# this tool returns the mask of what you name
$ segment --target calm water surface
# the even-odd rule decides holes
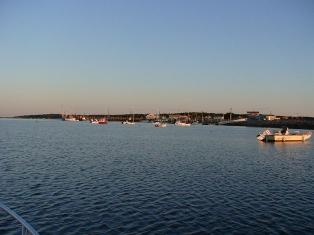
[[[255,234],[314,234],[314,148],[313,139],[305,143],[279,143],[274,144],[258,142],[255,137],[260,128],[209,126],[196,125],[189,128],[180,128],[172,126],[165,128],[153,128],[151,124],[144,123],[133,126],[123,126],[118,123],[111,123],[105,126],[92,125],[82,122],[76,123],[53,120],[20,120],[0,119],[0,200],[16,211],[42,234],[204,234],[246,233]],[[8,225],[6,216],[0,212],[0,234],[6,233],[12,225]]]

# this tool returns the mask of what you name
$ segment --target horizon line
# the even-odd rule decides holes
[[[153,112],[130,112],[126,113],[114,113],[116,114],[104,113],[71,113],[67,114],[57,113],[42,113],[24,114],[18,115],[0,116],[0,118],[13,118],[27,116],[33,116],[52,115],[69,115],[86,116],[99,115],[108,116],[113,115],[111,116],[128,115],[132,115],[132,114],[136,115],[140,114],[141,115],[154,114],[158,114],[159,113]],[[313,118],[314,116],[300,115],[301,114],[293,115],[289,114],[289,115],[276,114],[272,113],[262,113],[258,111],[252,110],[252,111],[248,111],[245,113],[238,112],[240,113],[230,111],[228,112],[218,112],[198,111],[190,111],[170,112],[160,112],[159,114],[177,114],[196,113],[217,114],[226,114],[230,113],[240,115],[246,115],[250,112],[259,112],[259,114],[266,115],[270,115],[286,117],[308,117]]]

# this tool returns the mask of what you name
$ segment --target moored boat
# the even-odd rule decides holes
[[[136,122],[131,122],[127,120],[128,121],[123,121],[122,124],[125,125],[134,125],[135,123]]]
[[[72,115],[62,114],[62,119],[63,121],[67,121],[78,122],[79,120],[76,115]]]
[[[79,120],[74,117],[66,117],[62,120],[67,121],[78,122]]]
[[[98,124],[102,125],[107,124],[108,124],[108,120],[105,118],[101,118],[103,119],[98,120]]]
[[[91,122],[93,124],[100,124],[101,125],[108,124],[108,120],[105,118],[103,118],[98,120],[96,119],[91,119],[90,123]]]
[[[98,121],[94,119],[91,119],[90,122],[92,124],[98,124]]]
[[[283,128],[282,130],[274,133],[269,130],[268,129],[261,133],[257,135],[257,139],[261,141],[270,142],[279,142],[302,141],[306,141],[310,139],[312,134],[311,132],[298,132],[300,131],[293,132],[289,132],[288,128]]]
[[[182,121],[178,121],[174,123],[176,124],[174,125],[181,127],[189,127],[192,125],[190,123],[180,122]]]
[[[123,121],[122,124],[125,125],[135,125],[134,118],[134,112],[132,115],[132,122],[130,117],[129,120]]]
[[[166,123],[164,123],[157,121],[159,122],[155,122],[154,125],[154,127],[163,128],[165,128],[167,126]]]

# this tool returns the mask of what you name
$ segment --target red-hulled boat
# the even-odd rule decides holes
[[[104,118],[97,120],[98,119],[94,120],[91,120],[91,123],[94,124],[100,124],[101,125],[108,124],[108,120],[105,118]]]

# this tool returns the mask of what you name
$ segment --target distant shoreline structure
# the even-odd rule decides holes
[[[181,120],[183,119],[190,123],[209,125],[243,126],[251,127],[280,128],[284,126],[295,129],[309,129],[314,130],[314,117],[290,116],[277,116],[270,114],[259,114],[259,112],[254,112],[250,111],[245,114],[237,114],[229,112],[225,113],[192,112],[166,113],[155,114],[139,113],[134,113],[134,121],[139,122],[161,120],[161,119],[168,123],[175,123],[176,120]],[[106,117],[108,121],[117,122],[128,120],[133,114],[128,113],[126,114],[116,114],[112,115],[106,114],[70,114],[72,116],[80,118],[84,117],[84,120],[97,119]],[[62,120],[64,114],[34,114],[32,115],[23,115],[12,117],[0,117],[3,118],[28,119],[58,119]]]

